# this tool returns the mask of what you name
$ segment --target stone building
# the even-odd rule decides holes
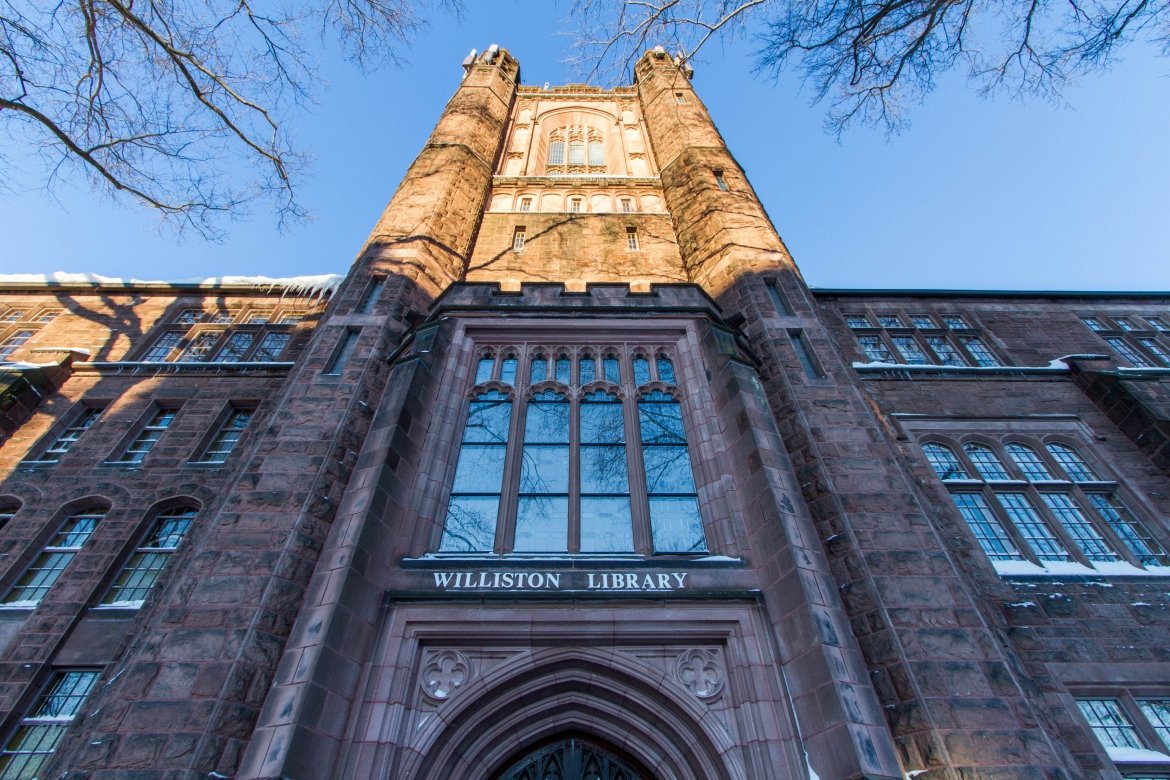
[[[660,51],[646,53],[627,88],[521,86],[517,61],[496,47],[466,62],[464,80],[346,276],[327,297],[288,284],[0,283],[0,688],[0,778],[265,778],[786,780],[790,778],[1170,778],[1170,295],[810,290],[678,63]]]

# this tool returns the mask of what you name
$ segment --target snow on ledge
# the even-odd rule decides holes
[[[1170,755],[1157,751],[1145,749],[1111,746],[1107,746],[1106,750],[1111,760],[1115,762],[1122,762],[1131,763],[1135,762],[1148,763],[1170,763]]]
[[[162,280],[125,279],[88,273],[52,272],[41,274],[0,274],[0,284],[60,285],[65,284],[89,284],[93,285],[130,287],[142,285],[178,285],[214,288],[233,285],[248,286],[268,291],[281,290],[283,295],[302,296],[312,298],[326,298],[332,295],[345,277],[338,274],[327,274],[277,278],[262,276],[193,277],[180,279]]]
[[[1162,577],[1170,576],[1170,567],[1150,566],[1143,569],[1134,566],[1125,561],[1103,562],[1095,562],[1092,568],[1076,562],[1047,561],[1043,567],[1029,561],[1008,560],[991,562],[997,573],[1001,576],[1023,575],[1129,576]]]

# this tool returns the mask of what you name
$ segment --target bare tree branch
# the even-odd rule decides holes
[[[281,221],[304,216],[295,194],[303,161],[281,129],[291,110],[306,101],[318,85],[313,63],[302,44],[302,30],[320,28],[337,36],[348,55],[364,66],[398,58],[397,52],[423,27],[427,0],[296,0],[259,11],[250,0],[63,0],[49,5],[29,0],[0,0],[0,121],[13,149],[23,145],[44,160],[47,182],[81,173],[99,189],[127,196],[161,213],[166,221],[208,237],[218,237],[222,220],[240,215],[254,202],[268,200]],[[458,13],[458,0],[438,0],[438,5]]]
[[[757,42],[755,69],[776,79],[790,67],[813,89],[814,102],[828,101],[827,128],[838,133],[854,121],[883,125],[894,131],[903,124],[905,107],[929,94],[940,75],[962,65],[974,83],[985,91],[1007,89],[1015,93],[1057,97],[1070,78],[1109,65],[1119,48],[1143,34],[1170,55],[1170,0],[1000,0],[990,3],[959,0],[575,0],[574,15],[579,22],[574,62],[587,77],[624,77],[644,50],[660,44],[681,61],[693,60],[715,37],[749,35]]]

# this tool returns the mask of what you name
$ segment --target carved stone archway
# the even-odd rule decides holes
[[[545,649],[496,668],[491,675],[467,684],[424,730],[429,731],[405,760],[397,776],[416,780],[455,777],[477,780],[494,780],[534,746],[547,745],[568,735],[599,745],[611,745],[632,759],[626,765],[646,767],[629,780],[746,780],[746,773],[730,736],[712,724],[701,701],[681,686],[673,684],[631,658],[604,651],[575,648]]]

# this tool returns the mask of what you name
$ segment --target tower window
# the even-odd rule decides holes
[[[681,92],[675,92],[674,95],[676,103],[680,105],[688,103],[685,93]]]
[[[550,142],[548,160],[548,165],[563,165],[565,158],[565,143],[561,140],[554,140]]]
[[[329,376],[338,376],[349,362],[356,348],[359,335],[359,330],[347,329],[344,334],[329,363],[323,374]]]
[[[605,161],[604,145],[601,141],[593,140],[588,143],[589,166],[605,166]]]
[[[626,231],[627,243],[627,250],[638,250],[640,249],[637,231],[636,227],[627,227]]]
[[[628,198],[622,198],[620,201],[621,211],[625,213],[629,213],[633,211],[632,199]]]
[[[512,245],[512,251],[519,252],[523,250],[526,237],[525,226],[518,226],[514,229]]]
[[[521,212],[530,212],[532,204],[532,198],[528,197],[520,199],[519,210]]]
[[[569,165],[585,165],[585,146],[583,141],[571,141],[569,144]]]
[[[569,202],[570,209],[569,209],[571,213],[581,213],[583,205],[583,200],[580,198],[571,198]]]
[[[358,308],[358,313],[365,314],[372,313],[377,302],[381,295],[386,283],[386,277],[382,276],[375,276],[371,280],[366,290],[362,300]]]
[[[715,181],[719,189],[723,191],[728,191],[729,189],[728,185],[725,179],[723,170],[717,169],[713,171]]]

